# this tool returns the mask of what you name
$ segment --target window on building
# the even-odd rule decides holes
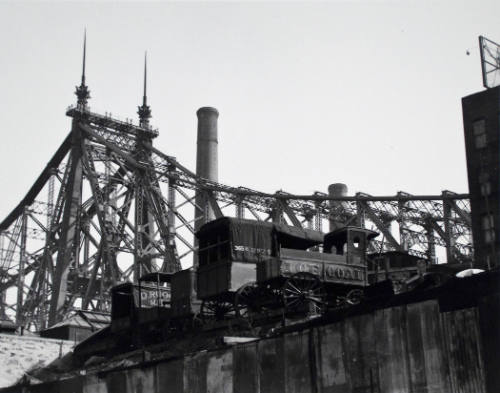
[[[494,224],[493,215],[491,214],[486,214],[481,217],[481,226],[483,234],[483,238],[485,243],[491,243],[495,241],[495,235]]]
[[[484,118],[476,121],[473,124],[473,130],[475,143],[475,147],[478,149],[486,147],[487,143],[486,127]]]
[[[484,196],[489,196],[491,193],[491,184],[490,182],[486,182],[481,184],[481,195]]]
[[[481,172],[478,178],[480,187],[480,191],[482,196],[489,196],[491,193],[491,185],[489,173]]]

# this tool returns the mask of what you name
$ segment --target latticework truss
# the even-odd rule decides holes
[[[372,244],[372,251],[403,250],[435,261],[436,252],[442,249],[449,261],[466,261],[472,254],[469,205],[467,196],[446,191],[438,196],[414,196],[401,192],[391,197],[376,197],[361,193],[354,196],[332,198],[320,192],[310,195],[293,195],[282,192],[269,194],[242,187],[231,187],[198,177],[170,156],[153,147],[152,141],[159,133],[148,125],[135,125],[91,112],[85,105],[68,109],[67,114],[73,119],[72,130],[23,200],[0,225],[0,251],[2,312],[16,316],[16,322],[28,328],[41,329],[60,320],[73,309],[109,310],[109,288],[122,280],[132,280],[149,271],[174,271],[191,266],[194,249],[194,211],[206,212],[209,207],[217,216],[233,216],[285,222],[298,227],[308,227],[327,233],[330,223],[360,225],[381,232],[378,240]],[[210,206],[197,206],[195,202],[195,194],[202,194]]]

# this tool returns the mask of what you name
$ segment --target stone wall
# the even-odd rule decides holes
[[[74,342],[60,340],[40,338],[41,337],[21,336],[4,334],[0,334],[0,388],[11,385],[21,378],[28,371],[35,367],[44,366],[61,356],[69,352],[74,346]]]

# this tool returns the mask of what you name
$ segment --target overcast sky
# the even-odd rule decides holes
[[[219,111],[219,178],[222,183],[270,192],[280,189],[302,195],[325,190],[331,182],[345,182],[351,194],[361,191],[377,195],[393,195],[400,190],[416,194],[438,194],[445,189],[467,193],[467,183],[460,98],[482,89],[477,35],[482,34],[495,41],[500,41],[500,1],[438,1],[344,2],[263,2],[231,3],[202,2],[152,3],[36,3],[0,2],[0,49],[1,129],[0,156],[0,215],[2,219],[24,195],[70,130],[70,119],[65,116],[65,107],[76,102],[73,89],[80,81],[83,31],[87,27],[87,81],[92,97],[88,104],[96,111],[135,119],[142,94],[142,73],[144,50],[148,51],[149,102],[153,113],[152,123],[161,130],[155,146],[194,170],[196,145],[196,110],[202,106],[215,106]]]

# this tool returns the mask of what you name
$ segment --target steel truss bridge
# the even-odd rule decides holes
[[[206,221],[210,210],[216,217],[231,216],[284,222],[297,227],[305,227],[327,232],[331,222],[364,226],[382,233],[371,247],[373,252],[393,250],[406,251],[435,261],[436,250],[446,255],[449,262],[461,262],[469,260],[472,254],[469,196],[445,191],[435,196],[416,196],[401,192],[394,196],[384,197],[358,193],[354,196],[333,198],[321,191],[310,195],[294,195],[281,191],[271,194],[242,187],[233,187],[201,178],[170,156],[153,147],[152,141],[159,133],[146,122],[136,125],[90,111],[84,100],[66,112],[72,119],[71,131],[18,206],[0,224],[0,263],[1,313],[16,317],[16,323],[31,329],[42,329],[59,321],[75,308],[94,310],[110,310],[109,289],[120,281],[136,279],[141,274],[152,271],[174,271],[191,266],[195,250],[194,233],[196,208],[198,220]],[[206,200],[205,206],[197,205],[196,200]]]

